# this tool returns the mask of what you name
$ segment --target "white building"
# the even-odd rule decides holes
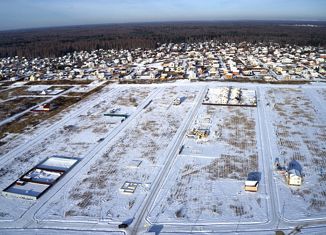
[[[301,186],[302,182],[302,180],[301,173],[299,171],[295,169],[292,169],[288,171],[287,176],[287,180],[289,185],[300,186]]]

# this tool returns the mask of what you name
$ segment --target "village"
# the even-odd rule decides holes
[[[78,80],[116,80],[122,82],[150,82],[167,81],[179,79],[200,80],[223,80],[272,82],[283,81],[319,81],[325,79],[326,69],[326,53],[324,49],[310,46],[280,45],[276,43],[264,44],[253,44],[245,42],[239,43],[221,43],[213,41],[199,43],[162,44],[151,50],[142,49],[122,50],[96,50],[89,52],[85,51],[69,53],[61,57],[47,58],[29,58],[10,57],[0,59],[0,81]]]
[[[245,234],[275,234],[276,230],[288,235],[297,228],[308,233],[318,232],[326,226],[325,180],[326,166],[324,159],[326,152],[326,85],[325,81],[326,55],[324,48],[292,46],[282,47],[278,44],[222,43],[212,41],[200,43],[161,44],[154,50],[103,50],[74,52],[58,58],[0,58],[0,232],[24,228],[32,232],[63,227],[67,230],[77,228],[87,231],[98,230],[115,234],[151,234],[228,233],[236,231]]]

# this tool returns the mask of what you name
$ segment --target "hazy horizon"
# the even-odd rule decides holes
[[[326,17],[324,13],[326,8],[326,1],[318,0],[307,1],[303,0],[238,0],[231,1],[223,0],[208,0],[204,1],[192,0],[167,0],[163,1],[145,0],[140,1],[124,0],[117,1],[109,0],[95,0],[91,1],[81,0],[58,0],[54,1],[46,0],[13,0],[2,2],[0,10],[0,30],[7,30],[81,25],[104,24],[137,23],[205,21],[237,21],[258,20],[274,21],[278,20],[283,21],[325,21]]]

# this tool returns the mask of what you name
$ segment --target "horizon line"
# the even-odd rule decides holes
[[[124,22],[104,23],[78,24],[50,26],[32,27],[20,28],[4,29],[0,29],[0,32],[26,31],[32,30],[53,29],[64,28],[79,27],[100,26],[111,25],[109,26],[116,25],[130,25],[153,24],[164,24],[187,23],[207,23],[230,22],[305,22],[326,23],[326,19],[322,20],[316,19],[317,20],[293,19],[281,19],[277,20],[271,19],[238,19],[234,20],[226,19],[221,19],[217,20],[184,20],[162,21],[150,21],[128,22]]]

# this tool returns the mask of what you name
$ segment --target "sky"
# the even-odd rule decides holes
[[[32,28],[75,25],[115,23],[159,22],[166,21],[203,21],[228,20],[326,20],[326,0],[0,0],[0,30]]]

